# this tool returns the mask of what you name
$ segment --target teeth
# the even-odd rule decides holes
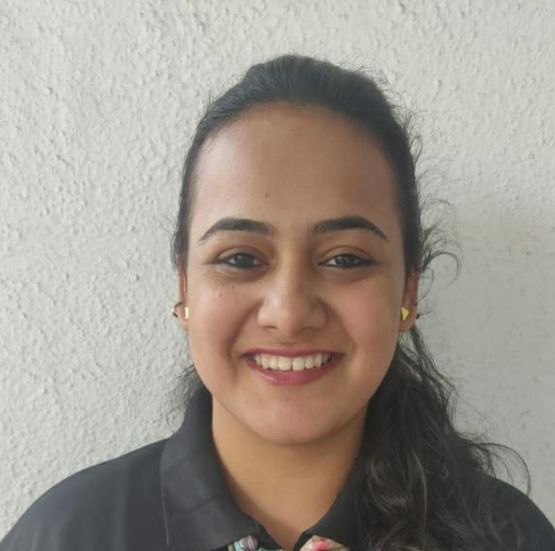
[[[318,354],[293,358],[281,356],[272,356],[264,354],[258,354],[254,356],[256,363],[266,369],[269,369],[283,371],[300,371],[306,369],[318,368],[323,364],[328,362],[331,358],[331,354]]]
[[[291,361],[289,358],[283,357],[279,357],[278,368],[281,371],[285,371],[290,369],[291,367]]]

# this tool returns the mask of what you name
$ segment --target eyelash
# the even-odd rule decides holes
[[[260,267],[260,265],[254,266],[240,266],[229,263],[229,260],[237,257],[250,258],[255,258],[254,255],[246,253],[236,253],[229,256],[216,260],[215,264],[221,265],[240,270],[246,270]],[[357,263],[343,268],[341,265],[330,267],[344,269],[350,269],[368,266],[375,263],[371,260],[362,258],[356,255],[343,253],[330,258],[334,259],[342,257],[345,258],[357,259]]]

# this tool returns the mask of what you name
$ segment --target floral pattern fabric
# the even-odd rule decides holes
[[[313,536],[301,547],[300,551],[348,551],[348,548],[330,539],[317,536]],[[255,537],[251,536],[247,536],[229,545],[226,551],[270,551],[258,546],[258,543]]]

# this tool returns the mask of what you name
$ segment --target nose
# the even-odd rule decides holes
[[[319,290],[318,282],[311,275],[310,270],[297,261],[292,261],[280,268],[276,268],[273,276],[268,278],[262,292],[263,296],[257,317],[258,324],[265,329],[272,329],[276,335],[283,339],[291,340],[298,337],[304,331],[321,329],[326,321],[326,308]]]

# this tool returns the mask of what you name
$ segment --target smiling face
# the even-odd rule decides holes
[[[185,275],[180,271],[180,297],[190,308],[190,320],[180,319],[188,331],[191,355],[199,375],[213,396],[214,411],[223,426],[233,424],[276,444],[301,444],[325,438],[351,425],[361,428],[367,403],[380,384],[392,360],[399,332],[410,328],[415,312],[404,323],[399,315],[402,304],[410,308],[416,300],[416,275],[405,280],[402,240],[393,171],[369,132],[328,109],[275,103],[256,107],[206,141],[197,166]],[[282,376],[255,365],[254,356],[256,349],[279,350],[285,355],[309,351],[333,352],[331,368],[323,367]]]

